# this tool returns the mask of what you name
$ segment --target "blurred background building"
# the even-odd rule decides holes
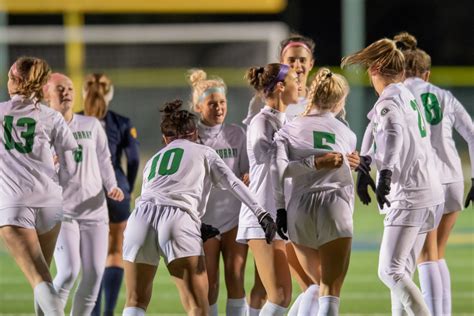
[[[0,0],[0,98],[6,99],[6,74],[11,63],[20,55],[31,55],[45,58],[55,71],[64,72],[74,79],[76,90],[76,111],[81,109],[81,88],[84,75],[90,72],[104,72],[114,81],[115,96],[111,104],[112,109],[131,118],[137,128],[144,159],[148,159],[161,145],[158,108],[165,102],[175,98],[190,100],[190,89],[185,80],[186,69],[197,67],[203,68],[211,75],[221,76],[228,85],[228,122],[239,123],[245,117],[249,100],[253,92],[242,78],[247,67],[278,61],[278,43],[293,31],[311,37],[316,41],[316,69],[320,66],[329,66],[338,72],[341,56],[357,50],[382,37],[391,37],[401,31],[407,31],[418,37],[418,46],[430,53],[433,62],[432,81],[436,84],[451,90],[472,115],[474,111],[474,53],[473,24],[474,0],[403,0],[391,1],[363,0],[308,1],[301,0],[178,0],[133,0]],[[346,71],[351,83],[351,93],[347,104],[348,120],[360,139],[367,123],[366,114],[376,99],[364,72]],[[465,142],[458,142],[465,149]]]

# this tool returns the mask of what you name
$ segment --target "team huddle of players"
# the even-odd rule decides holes
[[[226,85],[219,77],[209,78],[203,70],[191,69],[187,77],[192,89],[191,108],[186,109],[181,100],[168,101],[161,109],[161,131],[165,145],[145,164],[141,192],[127,221],[130,196],[137,169],[136,133],[127,119],[107,110],[114,93],[109,79],[100,73],[89,76],[84,87],[85,115],[73,113],[74,89],[68,76],[53,73],[44,60],[27,56],[17,59],[8,72],[8,89],[11,99],[0,104],[1,137],[0,156],[0,235],[34,290],[36,315],[64,315],[65,303],[81,269],[82,276],[73,298],[71,315],[100,315],[100,289],[103,278],[106,301],[105,315],[112,315],[125,268],[126,304],[122,315],[145,315],[159,261],[162,257],[178,289],[186,314],[218,316],[219,270],[221,252],[227,293],[226,315],[339,315],[340,294],[349,263],[353,232],[354,190],[365,205],[371,202],[369,187],[374,191],[380,212],[385,215],[378,270],[379,279],[390,289],[392,315],[451,315],[450,275],[444,254],[448,237],[460,211],[474,199],[472,186],[463,203],[464,184],[461,163],[451,134],[454,127],[468,143],[471,167],[474,171],[474,128],[471,116],[451,93],[429,83],[431,60],[409,33],[400,33],[393,39],[384,38],[343,59],[341,66],[358,65],[366,68],[378,99],[367,116],[369,121],[359,153],[356,149],[357,139],[345,119],[345,103],[350,87],[344,76],[321,67],[307,87],[308,75],[314,65],[314,41],[298,34],[281,42],[279,62],[247,69],[246,78],[257,94],[250,102],[245,128],[224,122],[227,112]],[[244,287],[245,266],[249,247],[256,265],[254,285],[247,298]],[[119,166],[122,150],[129,159],[127,177]],[[301,293],[292,304],[292,276],[301,288]],[[48,269],[54,256],[58,272],[53,279]],[[411,278],[418,267],[421,291]],[[371,168],[378,170],[376,182],[371,178]],[[120,280],[107,287],[105,280]],[[352,172],[358,173],[355,185]]]

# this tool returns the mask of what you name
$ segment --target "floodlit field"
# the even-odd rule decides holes
[[[342,315],[390,315],[390,299],[389,290],[377,279],[378,248],[381,238],[383,217],[376,212],[375,205],[364,207],[357,202],[355,213],[355,234],[352,257],[346,281],[343,288],[340,311]],[[471,207],[461,213],[450,240],[450,246],[447,252],[447,260],[451,270],[453,301],[453,315],[474,315],[474,208]],[[33,314],[33,303],[32,291],[17,266],[7,253],[4,247],[0,246],[0,315],[6,315]],[[166,268],[161,265],[154,282],[154,294],[148,310],[148,314],[171,315],[183,315],[184,311],[180,303],[177,291],[168,274]],[[247,267],[246,287],[248,292],[252,285],[254,272],[253,263],[250,257]],[[223,316],[225,312],[225,287],[222,283],[219,301],[219,311]],[[117,314],[119,315],[124,304],[124,288],[119,298]],[[293,299],[299,294],[299,288],[294,284]]]

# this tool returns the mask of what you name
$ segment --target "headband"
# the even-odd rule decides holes
[[[200,103],[208,96],[214,93],[219,93],[225,95],[225,88],[223,87],[212,87],[207,89],[199,96],[198,101],[198,103]]]
[[[281,56],[285,55],[284,54],[289,48],[294,47],[302,47],[305,49],[312,55],[312,51],[306,43],[297,41],[293,41],[291,42],[290,42],[282,49]]]
[[[288,65],[284,64],[280,64],[280,68],[277,76],[272,80],[268,86],[264,87],[264,91],[266,95],[267,94],[272,91],[278,82],[280,82],[284,81],[290,69],[290,68]]]

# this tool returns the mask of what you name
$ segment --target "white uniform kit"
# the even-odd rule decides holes
[[[341,153],[345,155],[354,152],[356,145],[356,135],[332,113],[320,113],[313,111],[306,116],[300,116],[284,126],[276,133],[275,140],[276,151],[274,155],[276,168],[272,175],[277,209],[285,208],[285,196],[289,200],[287,208],[288,228],[289,239],[293,242],[317,249],[322,245],[338,238],[351,237],[353,232],[352,217],[354,196],[353,191],[353,183],[350,166],[346,160],[340,168],[332,170],[300,169],[289,170],[289,162],[301,160],[308,157],[318,156],[333,151]],[[290,175],[292,180],[291,192],[283,192],[284,179]]]
[[[202,239],[200,233],[200,224],[206,208],[206,204],[212,185],[218,186],[229,190],[251,209],[255,216],[260,216],[265,212],[259,205],[245,185],[236,177],[232,171],[212,148],[182,139],[178,139],[173,141],[157,153],[146,164],[143,175],[142,195],[137,199],[135,209],[130,216],[124,236],[124,260],[158,266],[160,256],[163,256],[166,264],[183,257],[203,255]]]
[[[445,195],[445,213],[461,210],[463,205],[464,184],[461,161],[455,145],[452,133],[453,126],[465,140],[468,144],[471,166],[471,178],[474,178],[474,127],[472,119],[460,102],[449,92],[419,78],[412,77],[407,79],[403,82],[416,98],[418,104],[424,108],[422,112],[425,116],[430,132],[431,140],[431,144],[434,150],[434,155]]]
[[[0,133],[1,144],[0,149],[0,226],[13,225],[37,230],[40,235],[52,229],[62,219],[62,190],[60,184],[64,186],[71,175],[63,158],[66,152],[77,148],[77,143],[62,116],[57,112],[41,104],[36,104],[31,100],[15,94],[10,101],[0,103],[0,121],[3,127]],[[60,166],[58,175],[54,165],[54,152],[59,156]]]
[[[103,188],[109,191],[117,186],[106,134],[99,121],[95,118],[74,114],[68,125],[79,145],[78,149],[68,154],[65,158],[68,164],[73,166],[73,176],[66,186],[63,193],[64,205],[64,217],[60,233],[58,238],[54,255],[57,268],[57,274],[53,283],[65,305],[69,294],[82,266],[82,277],[74,297],[71,315],[86,315],[90,314],[95,304],[105,266],[108,246],[108,213]]]
[[[258,114],[254,116],[249,125],[247,131],[247,150],[250,167],[249,172],[250,181],[249,190],[256,195],[258,203],[264,207],[272,216],[275,220],[276,214],[275,201],[272,192],[272,185],[270,171],[272,160],[271,161],[273,147],[272,146],[274,135],[282,126],[286,119],[285,113],[275,110],[268,106],[264,106]],[[257,218],[247,206],[243,205],[240,211],[239,226],[236,240],[241,243],[246,243],[250,239],[265,239],[265,235],[258,222]],[[278,239],[279,235],[274,238]]]
[[[387,197],[391,204],[390,209],[385,206],[380,212],[387,215],[384,224],[423,224],[423,231],[431,230],[437,225],[434,213],[426,217],[421,215],[400,214],[395,216],[389,212],[393,210],[420,210],[435,207],[444,202],[441,184],[432,155],[432,151],[429,137],[424,120],[412,94],[402,83],[387,85],[369,115],[374,141],[372,149],[374,161],[378,171],[385,170],[391,170],[393,174],[390,193]]]
[[[244,130],[239,126],[232,124],[221,124],[211,127],[205,125],[200,122],[198,128],[199,141],[204,145],[208,146],[215,150],[237,177],[241,178],[243,174],[247,173],[249,168],[246,146],[246,138]],[[237,226],[238,222],[241,203],[230,191],[217,187],[213,187],[210,193],[206,208],[206,211],[201,222],[211,225],[219,230],[221,234],[230,230]]]
[[[384,231],[379,254],[379,277],[391,291],[392,301],[392,314],[398,314],[404,310],[410,315],[428,315],[429,311],[418,288],[411,278],[415,263],[427,232],[438,225],[444,201],[442,188],[432,155],[432,150],[426,125],[423,117],[413,95],[402,83],[394,83],[386,86],[369,115],[373,136],[372,156],[378,171],[385,170],[392,171],[390,194],[385,197],[391,202],[391,207],[385,207],[380,211],[385,214]]]

